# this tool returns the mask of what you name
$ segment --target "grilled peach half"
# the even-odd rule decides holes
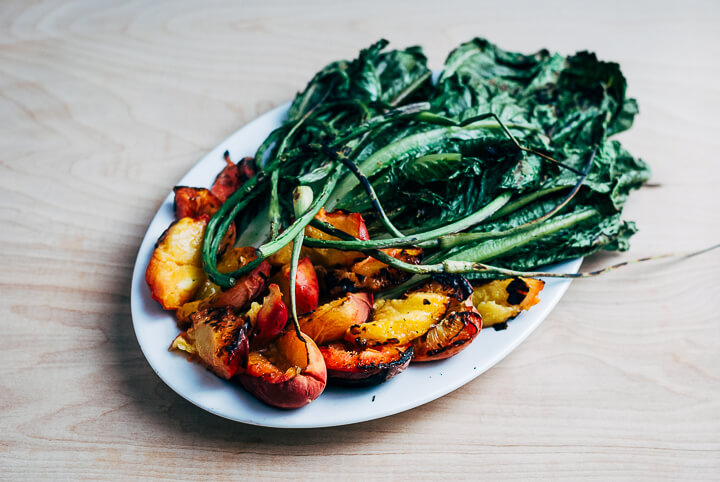
[[[175,350],[187,353],[191,359],[196,359],[223,379],[230,379],[243,369],[247,364],[249,348],[248,339],[248,326],[244,320],[238,317],[228,308],[206,309],[194,312],[190,315],[191,327],[186,331],[177,336],[171,345],[170,350]]]
[[[350,326],[363,323],[367,320],[372,308],[372,295],[365,293],[349,293],[343,297],[322,305],[315,311],[299,319],[301,330],[309,336],[318,344],[322,344],[342,339]]]
[[[179,308],[184,304],[192,300],[195,294],[207,278],[202,266],[202,255],[201,250],[203,237],[208,220],[206,216],[196,218],[184,217],[170,225],[157,241],[155,249],[146,271],[146,281],[150,289],[152,298],[159,302],[167,310],[174,310]]]
[[[406,294],[404,298],[400,299],[379,300],[374,304],[372,317],[366,322],[349,326],[345,334],[345,339],[361,347],[375,347],[387,344],[406,344],[426,333],[447,311],[450,301],[449,297],[442,293],[418,291]]]
[[[315,400],[323,391],[327,383],[327,371],[321,352],[311,338],[304,334],[299,338],[294,330],[289,330],[264,349],[250,352],[247,369],[236,376],[244,388],[258,399],[272,406],[286,409],[299,408]]]
[[[244,182],[253,177],[255,173],[253,165],[254,158],[250,157],[244,158],[236,164],[230,160],[229,152],[226,151],[224,155],[226,165],[216,178],[210,190],[213,195],[222,202],[225,202]]]
[[[332,296],[347,291],[367,291],[375,293],[397,285],[407,280],[410,274],[390,266],[372,257],[367,257],[347,268],[331,269],[326,276],[326,281]],[[385,253],[395,258],[410,264],[418,264],[422,256],[422,248],[409,248],[407,249],[383,249]]]
[[[360,213],[353,213],[340,210],[327,213],[323,207],[315,217],[319,220],[325,222],[346,233],[360,240],[369,240],[369,234],[364,220]]]
[[[491,281],[486,283],[475,285],[472,302],[483,318],[483,326],[487,327],[503,323],[515,317],[523,310],[527,310],[539,302],[539,293],[544,287],[544,282],[538,279],[519,277]]]
[[[369,240],[369,235],[364,220],[359,213],[350,213],[342,211],[326,212],[323,207],[314,218],[325,222],[346,233],[360,240]],[[353,251],[344,251],[332,249],[318,248],[308,248],[306,254],[314,264],[322,265],[327,267],[338,266],[349,266],[359,260],[363,259],[367,256],[361,252]],[[337,240],[338,238],[313,227],[308,225],[305,232],[306,236],[317,239],[333,240]]]
[[[365,386],[381,383],[404,371],[410,363],[413,353],[413,348],[411,344],[392,346],[384,346],[376,348],[359,348],[349,343],[340,341],[319,347],[327,366],[328,380],[333,383],[351,386]]]
[[[349,267],[354,263],[367,257],[362,252],[354,251],[346,251],[331,249],[302,247],[301,256],[310,258],[312,264],[327,267]],[[326,212],[322,207],[315,218],[331,225],[361,240],[369,240],[369,235],[364,220],[359,213],[349,213],[342,211]],[[290,263],[292,250],[292,242],[273,255],[268,259],[273,266],[279,267]],[[316,239],[333,240],[340,239],[308,225],[305,229],[305,236]]]
[[[359,213],[349,213],[342,211],[327,213],[322,207],[315,218],[351,235],[357,239],[368,240],[369,236],[364,220]],[[328,267],[343,266],[347,267],[366,257],[362,252],[354,251],[344,251],[332,249],[303,247],[301,252],[302,256],[309,257],[313,264]],[[270,257],[269,261],[275,266],[281,266],[290,263],[292,248],[291,243]],[[305,229],[305,237],[328,240],[337,240],[338,238],[308,225]]]
[[[319,293],[319,287],[316,272],[309,258],[306,257],[300,260],[297,267],[295,289],[297,313],[302,314],[308,313],[314,310],[318,307]],[[270,281],[278,285],[283,294],[283,301],[286,306],[290,306],[290,264],[286,264],[281,269]]]
[[[215,214],[222,204],[220,200],[207,189],[182,186],[177,186],[173,188],[174,196],[174,207],[176,218],[190,217],[195,218],[204,215],[211,217]]]

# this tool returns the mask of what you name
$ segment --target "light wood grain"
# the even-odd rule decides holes
[[[629,254],[596,256],[585,263],[587,268],[641,256],[703,247],[719,241],[720,131],[720,9],[717,2],[491,2],[198,2],[4,2],[0,3],[0,301],[0,321],[5,336],[0,358],[0,477],[11,479],[251,478],[552,479],[719,479],[720,469],[720,252],[676,263],[631,268],[596,279],[575,282],[549,318],[524,344],[488,373],[438,401],[390,418],[339,428],[297,431],[256,428],[219,419],[187,403],[163,384],[146,363],[134,339],[129,312],[129,283],[136,250],[154,212],[175,181],[210,149],[247,121],[290,98],[325,62],[353,56],[358,49],[383,36],[399,46],[423,44],[433,67],[439,67],[451,47],[482,34],[508,48],[530,51],[543,46],[566,54],[584,48],[621,63],[642,110],[634,128],[621,137],[626,146],[652,164],[654,186],[632,196],[625,213],[641,227]]]

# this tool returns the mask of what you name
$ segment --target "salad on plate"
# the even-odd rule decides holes
[[[585,51],[568,57],[542,50],[531,55],[506,51],[479,37],[451,51],[440,74],[434,76],[420,47],[389,51],[385,40],[373,44],[352,61],[335,61],[318,72],[291,104],[285,121],[264,140],[254,156],[234,161],[226,151],[226,164],[210,186],[174,187],[175,220],[158,240],[144,275],[151,297],[173,314],[180,333],[167,343],[171,349],[241,387],[268,405],[287,409],[300,408],[318,398],[329,382],[350,387],[383,383],[417,363],[441,362],[467,348],[488,326],[498,329],[539,302],[544,285],[539,267],[605,250],[626,250],[636,227],[621,217],[628,194],[649,179],[649,167],[622,147],[612,136],[630,128],[638,111],[636,101],[626,97],[626,82],[618,66]],[[260,234],[264,241],[252,245],[245,240]]]

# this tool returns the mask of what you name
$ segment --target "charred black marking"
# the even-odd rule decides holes
[[[507,302],[512,305],[518,305],[524,301],[529,292],[529,288],[526,282],[519,278],[514,278],[508,285],[506,289],[508,295]]]
[[[423,305],[429,305],[432,303],[427,299],[423,299]]]
[[[502,331],[507,329],[509,327],[508,326],[507,322],[501,322],[503,323],[499,323],[492,325],[492,328],[496,331]]]
[[[473,291],[472,285],[470,283],[465,277],[455,274],[433,274],[431,279],[441,284],[443,288],[451,291],[451,295],[455,297],[459,301],[464,301],[472,295]]]
[[[333,290],[343,291],[353,293],[358,291],[358,289],[352,281],[348,278],[340,277],[334,272],[328,272],[325,278],[326,284]]]

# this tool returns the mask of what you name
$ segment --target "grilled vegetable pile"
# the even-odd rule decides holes
[[[543,50],[529,56],[505,51],[484,40],[476,38],[452,51],[439,78],[434,80],[420,47],[387,51],[384,39],[361,52],[356,60],[334,62],[318,72],[290,106],[287,120],[262,143],[255,157],[227,163],[211,188],[175,187],[176,222],[161,236],[145,276],[153,295],[166,309],[174,310],[182,333],[171,345],[226,379],[234,379],[264,402],[283,408],[299,407],[318,397],[329,379],[351,385],[382,382],[404,370],[410,362],[444,359],[467,347],[484,325],[500,325],[536,303],[543,282],[523,275],[539,266],[606,250],[625,250],[636,226],[620,218],[628,193],[649,179],[649,168],[610,137],[630,127],[638,105],[625,96],[626,82],[617,64],[602,62],[586,51],[566,58]],[[267,226],[268,237],[260,247],[236,247],[236,240],[258,219]]]

